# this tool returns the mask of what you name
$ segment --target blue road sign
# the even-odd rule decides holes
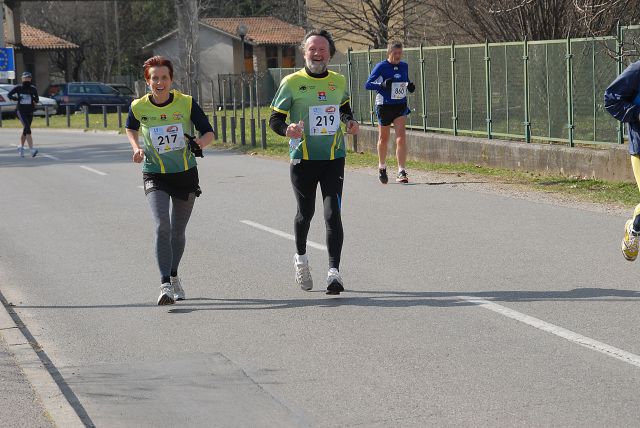
[[[12,48],[0,48],[0,79],[15,79],[15,72],[14,49]]]
[[[14,49],[10,47],[6,47],[4,48],[0,48],[0,72],[4,72],[15,71],[14,53]]]

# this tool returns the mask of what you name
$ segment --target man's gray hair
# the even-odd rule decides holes
[[[301,50],[304,52],[305,45],[308,39],[313,36],[317,36],[324,37],[328,41],[329,47],[330,57],[333,57],[336,51],[335,44],[331,35],[327,30],[323,29],[313,29],[305,34],[301,46]]]
[[[397,41],[390,41],[387,48],[387,53],[389,54],[394,49],[403,49],[403,45],[401,42]]]

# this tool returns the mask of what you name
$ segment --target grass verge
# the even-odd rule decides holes
[[[497,182],[522,185],[531,190],[569,195],[579,200],[628,207],[634,207],[640,200],[637,187],[634,183],[612,182],[598,180],[556,176],[550,176],[526,172],[464,164],[440,164],[418,161],[409,161],[407,167],[412,170],[427,171],[474,176]],[[277,135],[268,129],[266,135],[267,149],[261,149],[261,136],[260,127],[256,120],[256,147],[251,146],[248,110],[245,137],[247,145],[240,145],[241,135],[239,127],[235,129],[236,145],[231,145],[230,124],[234,111],[227,111],[226,121],[227,125],[227,145],[217,141],[213,147],[222,148],[231,148],[240,152],[272,157],[284,158],[288,157],[288,145],[286,139]],[[123,129],[118,127],[118,118],[116,113],[108,113],[107,118],[107,128],[104,127],[102,114],[89,114],[89,128],[85,127],[85,118],[83,114],[72,114],[70,128],[90,130],[109,130],[123,133]],[[369,153],[358,153],[350,152],[347,157],[347,166],[376,169],[377,165],[377,156]],[[50,117],[49,128],[67,129],[66,115],[55,115]],[[3,119],[2,126],[6,128],[22,128],[18,119]],[[46,128],[45,117],[35,117],[31,128]],[[261,109],[261,118],[268,118],[269,109]],[[221,130],[222,115],[218,112],[218,125]],[[389,158],[390,167],[395,162],[394,158]],[[122,123],[126,118],[126,114],[122,114]],[[239,122],[240,109],[236,113]]]

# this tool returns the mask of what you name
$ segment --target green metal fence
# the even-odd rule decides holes
[[[626,65],[639,58],[640,25],[619,27],[617,36],[595,38],[503,43],[491,43],[471,45],[405,48],[403,58],[409,65],[410,79],[416,84],[416,91],[408,97],[408,104],[411,110],[407,123],[409,128],[450,132],[454,134],[481,135],[490,138],[497,137],[558,142],[596,144],[622,142],[622,127],[603,109],[603,91]],[[386,50],[349,51],[346,73],[352,90],[352,107],[356,117],[363,123],[375,124],[373,91],[364,90],[364,84],[375,64],[386,58]]]

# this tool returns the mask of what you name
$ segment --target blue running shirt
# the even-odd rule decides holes
[[[403,104],[407,102],[406,95],[408,91],[406,86],[410,81],[408,73],[408,64],[402,60],[397,64],[391,64],[387,59],[375,65],[365,84],[365,89],[370,90],[376,90],[375,105],[399,104]],[[381,86],[382,82],[391,77],[393,80],[391,87],[385,88]]]

